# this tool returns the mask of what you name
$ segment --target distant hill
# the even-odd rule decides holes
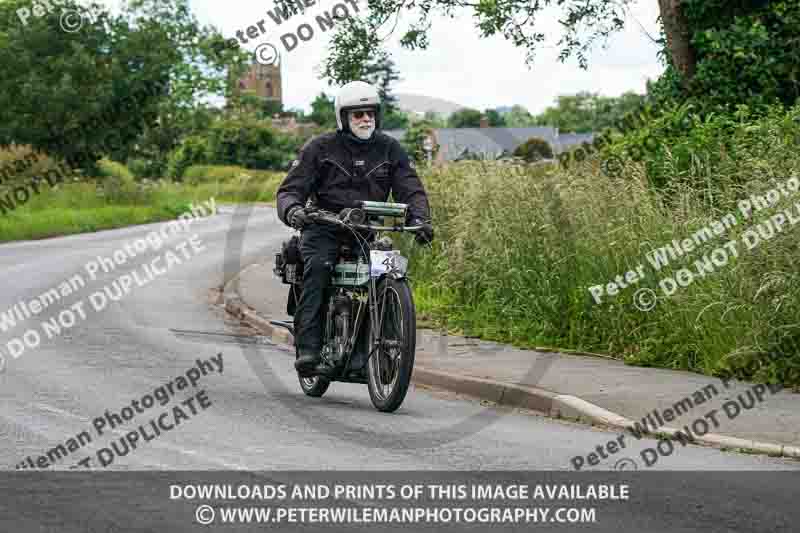
[[[428,111],[433,111],[442,115],[447,116],[460,109],[466,107],[461,105],[439,98],[413,94],[395,93],[394,95],[397,99],[398,106],[403,112],[412,113],[423,114]]]

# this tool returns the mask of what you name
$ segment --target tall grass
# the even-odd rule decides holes
[[[735,145],[736,164],[705,164],[701,153],[697,155],[691,175],[658,192],[651,186],[643,165],[628,161],[620,177],[606,176],[595,158],[564,170],[553,166],[509,167],[480,161],[431,170],[423,177],[431,200],[437,236],[433,251],[409,246],[416,299],[420,311],[464,332],[525,347],[545,345],[607,353],[633,363],[800,386],[800,274],[797,269],[800,227],[785,226],[782,233],[750,250],[739,240],[739,256],[669,296],[660,289],[658,281],[684,267],[695,272],[694,261],[730,240],[735,240],[758,222],[800,200],[800,193],[747,221],[737,212],[739,224],[698,250],[657,272],[646,259],[646,253],[676,240],[681,240],[737,208],[737,200],[800,174],[800,160],[782,133],[764,126],[758,142]],[[642,265],[645,278],[597,304],[588,290]],[[651,311],[637,309],[633,297],[639,289],[651,289],[659,298]]]

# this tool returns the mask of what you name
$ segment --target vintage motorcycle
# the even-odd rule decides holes
[[[335,370],[326,376],[298,377],[304,394],[321,398],[333,381],[367,384],[372,403],[380,411],[393,412],[402,404],[409,386],[414,364],[416,333],[415,308],[407,277],[408,260],[393,248],[393,241],[382,232],[415,232],[421,226],[381,225],[381,217],[405,220],[408,204],[364,201],[358,207],[346,209],[338,214],[321,210],[310,211],[309,217],[313,223],[333,224],[351,232],[357,245],[355,250],[346,245],[340,245],[338,262],[332,266],[331,283],[326,292],[321,316],[324,316],[322,359]],[[283,244],[282,251],[276,254],[274,272],[290,289],[286,311],[293,316],[302,288],[303,263],[299,248],[299,240],[296,236]],[[272,320],[272,324],[293,331],[293,322]]]

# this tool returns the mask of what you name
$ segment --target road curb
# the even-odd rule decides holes
[[[500,382],[483,378],[448,373],[415,365],[412,376],[412,383],[438,388],[492,402],[503,406],[535,410],[553,418],[563,418],[623,430],[635,429],[636,422],[576,396],[562,394],[544,389]],[[231,314],[256,329],[276,343],[293,346],[293,335],[284,329],[273,325],[244,302],[235,290],[229,290],[229,286],[238,281],[238,275],[225,285],[216,300]],[[709,433],[693,437],[694,443],[780,457],[800,459],[800,447],[775,443],[767,443],[723,435]],[[649,436],[655,438],[662,433],[675,440],[682,430],[665,426]]]

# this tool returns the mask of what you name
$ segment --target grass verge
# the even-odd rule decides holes
[[[237,167],[190,167],[187,181],[180,183],[162,181],[156,182],[136,183],[123,166],[104,161],[101,167],[109,172],[97,182],[76,182],[61,184],[52,190],[49,186],[41,187],[42,193],[31,197],[30,201],[0,217],[0,242],[46,238],[111,229],[172,219],[187,211],[191,202],[201,202],[213,197],[219,203],[272,202],[283,175],[275,172],[253,171]]]
[[[565,170],[550,166],[520,168],[481,162],[459,164],[429,171],[425,177],[437,233],[433,250],[404,244],[412,263],[415,298],[421,317],[436,320],[449,330],[527,348],[545,345],[610,355],[638,365],[687,370],[713,375],[800,386],[800,278],[795,265],[800,246],[800,226],[785,225],[750,249],[745,245],[745,232],[764,231],[775,213],[792,208],[800,218],[800,192],[746,219],[736,210],[740,199],[764,192],[800,174],[800,159],[789,157],[782,138],[736,147],[739,164],[726,174],[715,174],[715,168],[698,163],[691,180],[679,181],[659,192],[650,185],[644,165],[628,162],[620,176],[610,177],[601,171],[599,160],[593,159]],[[647,254],[676,240],[685,240],[730,212],[739,214],[736,226],[657,270],[647,259]],[[641,266],[645,276],[596,302],[589,289],[607,284]],[[698,266],[729,241],[735,241],[738,252],[705,273]],[[635,297],[639,289],[651,290],[656,298],[654,308],[645,310]],[[693,275],[689,283],[681,283],[670,293],[659,284],[664,278],[681,279],[687,270]]]

